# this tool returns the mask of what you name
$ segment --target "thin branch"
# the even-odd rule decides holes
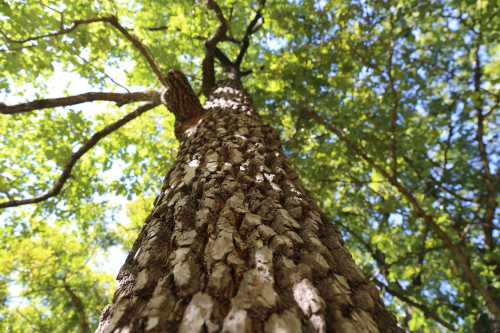
[[[90,66],[96,70],[102,73],[111,81],[117,86],[121,87],[123,89],[129,93],[130,93],[130,90],[128,88],[117,81],[110,75],[104,70],[101,71],[94,65],[89,61],[80,55],[78,54],[74,54],[86,64]]]
[[[89,102],[98,101],[107,101],[114,102],[119,106],[140,101],[144,101],[159,102],[160,98],[158,92],[154,91],[148,92],[119,93],[109,92],[90,92],[71,96],[49,99],[42,99],[14,105],[7,105],[0,102],[0,114],[18,114],[49,108],[73,105]]]
[[[487,151],[487,146],[484,139],[485,127],[485,116],[483,113],[484,100],[481,92],[482,76],[483,75],[482,71],[480,55],[481,32],[479,32],[477,39],[476,47],[474,51],[474,62],[473,75],[474,91],[477,95],[474,102],[475,106],[477,119],[476,120],[477,123],[476,138],[478,145],[479,155],[482,163],[483,171],[483,180],[486,191],[484,199],[485,209],[485,213],[483,219],[483,231],[487,245],[492,249],[497,245],[493,235],[495,213],[497,206],[497,188],[495,185],[495,180],[491,173],[490,163]]]
[[[168,30],[168,26],[166,25],[160,25],[162,26],[148,27],[143,28],[147,30],[150,31],[163,31]]]
[[[396,41],[391,41],[391,44],[389,48],[389,52],[387,73],[389,80],[390,88],[394,101],[391,110],[390,128],[391,128],[390,140],[392,163],[392,172],[394,177],[398,177],[398,164],[397,129],[397,123],[398,111],[400,102],[400,98],[396,86],[395,80],[393,75],[395,44]],[[392,31],[392,23],[391,21],[391,33]]]
[[[242,41],[231,36],[226,35],[221,41],[227,41],[237,45],[239,45],[243,42]],[[211,37],[208,37],[200,35],[192,35],[191,38],[196,40],[203,41],[205,41],[204,42],[210,38]]]
[[[152,56],[148,48],[135,36],[127,31],[127,29],[122,26],[119,22],[117,16],[110,16],[107,21],[125,36],[135,47],[142,55],[146,60],[154,73],[163,86],[166,87],[168,86],[167,81],[160,68]]]
[[[16,52],[23,51],[23,50],[37,47],[37,45],[26,45],[28,46],[23,46],[15,48],[8,48],[0,49],[0,52],[3,53]]]
[[[430,172],[428,175],[424,175],[418,167],[414,163],[414,161],[406,156],[402,155],[402,157],[409,167],[415,172],[419,179],[424,180],[428,180],[430,184],[435,186],[446,192],[455,198],[462,201],[467,202],[475,202],[474,199],[467,198],[451,189],[445,186],[444,180],[437,180]],[[436,164],[431,159],[426,156],[422,157],[431,163]],[[447,198],[437,195],[435,196],[437,199],[442,198],[444,201]]]
[[[443,326],[447,328],[452,331],[456,330],[455,326],[451,323],[443,319],[433,310],[426,305],[415,301],[406,295],[402,292],[391,288],[375,278],[372,280],[381,288],[386,291],[390,294],[399,299],[407,304],[416,308],[420,310],[425,316],[434,320]]]
[[[29,42],[47,38],[59,36],[70,33],[76,30],[80,25],[84,25],[93,23],[98,22],[105,22],[109,20],[109,17],[97,17],[83,20],[74,20],[70,26],[66,28],[62,25],[58,31],[52,32],[45,34],[25,38],[21,39],[14,39],[10,37],[4,32],[0,29],[0,35],[2,35],[7,42],[15,44],[23,44]]]
[[[226,34],[225,38],[222,40],[230,42],[237,45],[241,45],[242,41],[231,36]]]
[[[452,115],[453,110],[455,107],[458,101],[458,93],[453,100],[453,102],[448,110],[449,112],[447,113],[448,119],[447,125],[448,129],[448,134],[444,144],[443,155],[443,160],[441,168],[442,169],[441,176],[441,180],[444,181],[446,174],[447,166],[449,161],[448,158],[449,154],[448,154],[451,147],[453,137],[455,128]]]
[[[405,303],[421,310],[426,318],[430,318],[453,331],[455,329],[453,325],[443,319],[433,310],[427,305],[415,301],[405,294],[401,287],[400,291],[390,288],[375,278],[373,278],[374,282],[381,288],[385,289],[385,291],[398,298]],[[343,228],[347,230],[349,234],[358,240],[367,250],[378,265],[383,276],[387,279],[388,272],[386,271],[395,263],[388,264],[385,260],[385,254],[377,248],[372,247],[371,243],[363,239],[363,237],[344,224],[337,222],[336,223],[340,224]],[[429,248],[427,252],[432,250],[436,250],[438,248]],[[400,287],[399,282],[395,281],[396,286]],[[449,307],[449,304],[445,305]]]
[[[240,71],[240,76],[243,77],[250,75],[254,72],[253,71],[252,69],[246,69],[248,70],[244,70]]]
[[[234,65],[224,52],[217,47],[215,47],[214,50],[214,54],[217,59],[221,64],[221,65],[227,69],[234,67]]]
[[[385,184],[383,183],[388,184],[388,180],[381,180],[377,181],[369,180],[363,181],[365,180],[359,180],[349,175],[348,177],[351,178],[351,181],[340,178],[321,178],[320,180],[321,182],[325,182],[349,185],[366,185],[378,183]]]
[[[156,101],[143,104],[135,110],[113,123],[107,126],[103,129],[97,132],[75,152],[71,156],[69,160],[66,164],[60,176],[50,190],[44,194],[32,198],[17,200],[12,200],[0,203],[0,208],[15,207],[23,205],[32,204],[44,201],[59,194],[61,191],[66,181],[70,178],[72,169],[81,157],[96,145],[103,138],[124,126],[124,125],[157,106],[161,103]]]
[[[412,258],[413,257],[423,255],[431,252],[444,250],[442,249],[445,248],[441,245],[437,245],[437,246],[426,248],[425,247],[416,253],[411,252],[407,253],[407,255],[399,257],[399,258],[389,263],[386,264],[388,268],[392,266],[399,265],[404,262]]]
[[[416,216],[422,218],[424,221],[452,254],[453,261],[462,269],[464,277],[471,287],[479,292],[483,298],[490,312],[495,316],[500,317],[500,309],[496,303],[494,298],[489,290],[489,288],[485,287],[477,275],[472,269],[470,263],[470,259],[466,251],[461,244],[456,244],[444,229],[437,223],[432,215],[427,213],[415,196],[411,191],[400,182],[398,178],[388,172],[384,167],[380,165],[347,136],[343,131],[333,124],[328,122],[316,113],[306,108],[304,110],[311,118],[331,131],[354,152],[392,184],[398,191],[409,203],[415,212]]]
[[[61,23],[61,27],[58,31],[36,36],[17,40],[9,37],[6,33],[0,30],[0,35],[2,35],[6,41],[10,43],[23,44],[27,42],[53,37],[59,36],[73,32],[81,25],[92,24],[90,23],[101,22],[108,23],[118,30],[126,39],[130,41],[133,45],[141,54],[144,57],[154,73],[163,86],[167,87],[167,82],[158,65],[152,56],[148,48],[135,36],[127,31],[127,29],[120,24],[118,18],[115,16],[106,16],[102,17],[98,17],[82,20],[76,20],[68,27],[64,29],[64,22]]]
[[[85,312],[85,306],[81,299],[71,288],[67,283],[68,282],[64,281],[63,286],[64,290],[66,291],[70,298],[70,300],[75,309],[78,314],[79,320],[79,325],[80,331],[81,333],[85,333],[90,332],[89,324],[88,321],[87,316]]]

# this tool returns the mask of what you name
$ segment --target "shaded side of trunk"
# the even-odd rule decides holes
[[[97,332],[385,332],[400,332],[392,315],[385,310],[376,289],[362,274],[343,245],[338,231],[325,217],[304,189],[282,152],[279,139],[275,131],[260,120],[246,95],[237,85],[222,85],[214,91],[206,105],[204,115],[186,130],[175,167],[168,174],[150,215],[118,276],[119,286],[112,303],[104,312]]]

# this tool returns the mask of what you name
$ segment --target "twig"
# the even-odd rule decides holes
[[[394,63],[394,55],[397,38],[393,39],[391,38],[389,47],[389,51],[387,69],[387,75],[389,79],[389,83],[392,96],[394,100],[390,113],[391,113],[390,126],[390,146],[392,161],[392,173],[394,177],[398,177],[398,162],[397,131],[397,122],[398,112],[400,100],[399,93],[396,87],[395,79],[393,75]],[[394,19],[392,14],[391,16],[390,25],[390,29],[391,35],[393,35],[394,27]]]
[[[143,101],[159,102],[160,98],[158,92],[154,91],[148,92],[119,93],[107,92],[90,92],[71,96],[49,99],[42,99],[15,105],[6,105],[0,102],[0,114],[18,114],[49,108],[73,105],[95,101],[107,101],[114,102],[119,106],[120,106],[134,102]]]
[[[143,28],[147,30],[150,31],[161,31],[168,30],[168,26],[166,25],[160,25],[162,26],[148,27]]]
[[[111,81],[116,85],[120,87],[129,93],[130,93],[130,90],[125,86],[116,81],[115,79],[104,70],[103,70],[99,72],[103,73],[110,81]],[[99,71],[99,69],[89,61],[80,55],[78,54],[74,54],[86,64],[90,66],[96,70]]]
[[[61,191],[63,186],[70,176],[72,169],[81,157],[96,145],[103,138],[122,127],[129,122],[146,112],[152,109],[160,104],[160,102],[156,101],[154,102],[150,102],[142,105],[132,112],[115,122],[107,126],[102,130],[97,132],[75,152],[71,156],[69,160],[66,164],[60,176],[50,190],[44,194],[32,198],[17,200],[12,200],[0,203],[0,208],[15,207],[23,205],[32,204],[44,201],[59,194]]]
[[[35,45],[26,45],[28,46],[23,46],[15,48],[8,48],[0,49],[0,52],[4,53],[15,52],[23,51],[25,49],[35,48],[37,46]]]

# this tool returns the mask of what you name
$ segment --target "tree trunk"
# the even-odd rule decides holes
[[[119,286],[111,305],[105,309],[97,332],[364,332],[401,332],[394,318],[384,307],[375,288],[362,274],[343,245],[339,232],[320,211],[303,187],[281,150],[279,138],[270,126],[263,124],[243,90],[236,83],[225,83],[214,90],[205,106],[203,115],[182,124],[183,138],[176,165],[168,174],[153,209],[118,276]]]

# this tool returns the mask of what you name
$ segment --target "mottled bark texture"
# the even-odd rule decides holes
[[[212,92],[202,116],[181,134],[182,142],[175,167],[169,172],[151,213],[118,276],[119,286],[112,303],[104,310],[98,332],[310,332],[400,332],[392,315],[384,309],[377,290],[360,271],[343,245],[339,232],[320,211],[303,187],[281,150],[279,138],[271,127],[264,124],[256,113],[247,95],[235,84],[222,84]]]

